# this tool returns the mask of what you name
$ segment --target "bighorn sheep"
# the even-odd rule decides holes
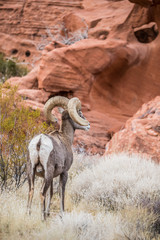
[[[44,134],[40,134],[34,137],[30,142],[28,148],[27,167],[27,171],[29,187],[28,203],[27,208],[30,215],[31,211],[31,204],[33,196],[34,190],[34,184],[35,174],[39,176],[45,178],[41,189],[40,195],[41,199],[41,208],[42,220],[46,220],[46,215],[49,215],[51,199],[53,195],[53,178],[60,176],[59,185],[60,183],[61,212],[65,211],[64,210],[64,204],[65,186],[67,181],[68,175],[68,171],[70,168],[73,160],[72,145],[74,136],[74,132],[76,129],[89,130],[90,126],[89,122],[85,119],[81,111],[81,103],[79,99],[75,97],[71,99],[59,96],[55,96],[57,97],[53,97],[46,102],[44,109],[44,113],[47,119],[55,123],[57,120],[51,112],[54,107],[61,107],[65,110],[62,113],[62,123],[59,131],[53,131],[50,135]],[[49,188],[49,197],[47,205],[46,209],[45,204],[46,194]],[[37,170],[41,166],[41,171]]]

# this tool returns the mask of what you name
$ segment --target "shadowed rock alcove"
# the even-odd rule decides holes
[[[144,26],[139,27],[134,29],[134,33],[138,41],[142,43],[149,43],[156,39],[156,37],[157,37],[159,33],[157,24],[155,22],[151,22],[151,23],[143,25]]]

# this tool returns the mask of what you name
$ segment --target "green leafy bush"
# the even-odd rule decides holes
[[[17,96],[16,92],[16,88],[11,87],[5,83],[4,85],[0,84],[0,130],[1,134],[0,143],[0,184],[1,190],[10,186],[14,183],[18,188],[25,180],[25,173],[27,154],[27,146],[31,138],[36,134],[47,131],[48,127],[46,123],[42,122],[40,112],[39,110],[32,110],[29,108],[25,108],[22,103],[21,97]]]
[[[28,73],[28,69],[20,64],[15,61],[17,60],[13,59],[9,59],[5,58],[3,54],[1,52],[0,54],[0,82],[4,83],[5,81],[6,80],[11,77],[18,76],[24,76]]]

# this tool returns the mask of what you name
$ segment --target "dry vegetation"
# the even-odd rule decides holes
[[[12,192],[3,191],[0,197],[0,239],[34,239],[75,240],[120,240],[124,239],[137,240],[156,240],[160,239],[160,215],[160,166],[148,160],[143,159],[137,156],[118,155],[114,155],[106,159],[101,158],[97,156],[87,156],[80,154],[75,154],[74,163],[69,173],[70,177],[67,184],[66,197],[66,212],[62,218],[59,215],[59,201],[57,191],[57,180],[55,179],[54,189],[55,193],[51,208],[51,216],[45,223],[41,222],[40,217],[40,206],[39,191],[41,179],[36,181],[36,189],[33,203],[31,216],[26,216],[26,206],[28,189],[27,182],[17,190],[13,189]]]
[[[36,110],[36,111],[30,109],[23,106],[21,97],[16,94],[16,87],[12,87],[7,83],[2,85],[0,82],[0,145],[0,192],[9,187],[13,188],[13,183],[17,188],[25,181],[26,177],[25,171],[26,165],[27,151],[27,147],[29,142],[32,137],[40,132],[48,132],[49,126],[44,122],[42,122],[40,111]]]
[[[28,71],[29,72],[27,68],[23,65],[21,64],[23,63],[18,63],[17,59],[13,58],[6,58],[3,53],[0,53],[0,83],[4,83],[8,78],[12,77],[17,76],[21,77],[27,75]]]
[[[75,154],[74,158],[74,162],[69,172],[69,180],[67,184],[66,195],[66,212],[63,217],[59,217],[58,179],[54,179],[54,196],[51,207],[51,215],[46,222],[42,222],[40,216],[40,201],[39,192],[42,179],[36,179],[36,188],[32,208],[32,216],[26,215],[26,211],[28,188],[25,171],[26,163],[26,149],[30,138],[39,132],[48,132],[53,126],[49,127],[46,123],[41,121],[40,111],[32,111],[22,106],[21,100],[16,94],[16,89],[6,85],[0,85],[0,128],[1,132],[0,139],[0,230],[0,239],[5,239],[10,240],[19,239],[26,240],[30,239],[65,240],[123,240],[156,240],[160,239],[160,166],[149,160],[136,155],[130,156],[126,154],[117,155],[113,155],[105,159],[98,156],[86,156],[83,154]]]

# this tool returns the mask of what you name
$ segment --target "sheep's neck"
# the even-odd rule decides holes
[[[73,142],[74,136],[74,131],[75,131],[73,127],[69,121],[64,121],[66,122],[62,122],[61,131],[63,133],[64,137],[68,139],[69,142],[72,146]]]

